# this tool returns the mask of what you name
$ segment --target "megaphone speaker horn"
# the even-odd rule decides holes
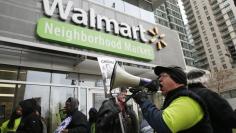
[[[115,88],[122,87],[137,87],[142,86],[148,88],[149,88],[150,91],[158,91],[156,90],[160,87],[159,86],[156,80],[153,80],[145,78],[141,78],[137,76],[132,75],[127,72],[118,65],[118,63],[116,63],[114,68],[113,71],[111,78],[110,87],[111,90]]]
[[[139,85],[140,79],[140,78],[135,76],[128,73],[119,66],[118,63],[116,63],[114,68],[113,71],[111,78],[111,89],[117,88],[120,87],[133,87]]]

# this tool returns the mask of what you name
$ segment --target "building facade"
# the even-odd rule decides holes
[[[236,17],[235,19],[236,12],[233,0],[199,0],[201,1],[194,0],[192,1],[188,0],[184,0],[183,3],[187,17],[189,26],[191,32],[195,50],[194,55],[197,67],[210,70],[213,72],[216,72],[220,70],[229,69],[233,68],[235,65],[235,54],[236,41],[235,43],[236,35]]]
[[[166,27],[155,24],[154,15],[149,9],[152,8],[151,3],[145,0],[134,1],[122,0],[36,0],[32,1],[26,0],[12,0],[10,1],[0,0],[0,100],[1,107],[0,111],[1,121],[9,118],[11,111],[15,108],[19,101],[30,98],[34,98],[39,102],[42,107],[42,116],[46,119],[49,132],[53,132],[59,123],[58,118],[61,110],[64,106],[65,100],[69,97],[76,97],[80,102],[79,109],[86,115],[91,107],[99,108],[104,98],[104,90],[102,82],[102,77],[97,59],[97,57],[107,57],[115,59],[127,72],[133,75],[146,78],[156,78],[153,72],[153,68],[157,65],[177,65],[185,68],[185,63],[181,47],[180,47],[178,34]],[[161,49],[158,48],[161,40],[158,40],[160,33],[167,35],[162,39],[167,44]],[[150,40],[154,43],[149,44]],[[134,107],[136,105],[131,103]],[[159,32],[156,32],[157,28]]]
[[[189,41],[189,39],[187,33],[185,24],[184,24],[180,9],[177,0],[166,0],[162,5],[155,9],[154,10],[155,18],[155,22],[171,29],[178,32],[179,37],[183,52],[186,65],[190,66],[194,66],[193,51],[193,47]]]

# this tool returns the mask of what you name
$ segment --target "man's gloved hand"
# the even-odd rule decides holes
[[[145,92],[141,91],[138,92],[133,96],[133,100],[134,99],[136,103],[141,104],[147,99],[148,99],[147,94]]]
[[[144,86],[149,89],[147,90],[150,92],[157,92],[159,89],[159,83],[160,85],[159,80],[153,80],[148,84]]]

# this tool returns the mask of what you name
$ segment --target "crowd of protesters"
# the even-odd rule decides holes
[[[157,76],[157,85],[165,98],[164,103],[162,107],[157,107],[148,97],[146,92],[141,89],[132,95],[134,100],[139,106],[142,112],[141,120],[138,118],[130,106],[127,105],[127,88],[121,87],[119,92],[116,96],[104,101],[99,109],[93,108],[89,109],[89,116],[88,121],[85,114],[78,110],[79,102],[77,98],[69,97],[65,102],[65,117],[53,132],[56,133],[156,133],[154,132],[163,133],[232,133],[232,131],[236,126],[236,111],[232,109],[228,102],[218,94],[208,89],[201,78],[205,75],[205,72],[201,70],[193,70],[186,74],[182,68],[175,66],[166,67],[160,66],[155,67],[154,72]],[[10,118],[3,123],[2,124],[0,129],[1,133],[47,133],[47,123],[41,115],[41,107],[34,98],[21,101],[11,114]]]

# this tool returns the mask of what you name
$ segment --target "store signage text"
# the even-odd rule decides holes
[[[46,16],[51,17],[57,13],[59,17],[63,22],[56,21],[54,18],[43,18],[39,19],[37,26],[37,35],[42,38],[76,45],[84,48],[96,50],[100,50],[105,52],[112,53],[119,55],[123,55],[136,58],[150,61],[154,59],[154,50],[152,46],[147,43],[156,45],[156,49],[159,50],[167,46],[163,39],[163,34],[159,35],[157,28],[145,30],[142,25],[135,26],[131,26],[126,23],[122,22],[118,22],[114,19],[109,19],[108,17],[97,14],[94,9],[91,8],[87,11],[80,8],[75,7],[74,2],[70,0],[65,0],[66,2],[62,0],[43,0],[43,6],[44,12]],[[100,32],[101,30],[107,33]],[[68,19],[71,23],[68,23]]]
[[[104,30],[109,33],[113,32],[113,34],[123,36],[121,37],[129,38],[134,40],[138,40],[138,36],[141,41],[145,43],[148,42],[148,38],[147,40],[145,34],[145,30],[141,25],[135,26],[131,26],[123,22],[118,23],[116,20],[107,18],[107,17],[99,15],[97,14],[96,16],[94,9],[90,8],[91,9],[87,12],[82,9],[74,7],[73,8],[74,4],[73,2],[69,0],[64,8],[62,1],[63,0],[54,0],[50,7],[50,3],[49,0],[43,0],[43,5],[45,14],[50,17],[55,13],[56,7],[58,7],[59,15],[60,19],[64,20],[68,20],[70,15],[68,14],[72,14],[71,17],[71,21],[77,25],[87,26],[90,28],[95,28],[98,30],[102,30],[103,28],[103,21],[105,24],[105,28]]]
[[[139,42],[117,36],[112,35],[97,31],[95,31],[91,29],[62,22],[57,21],[57,20],[46,18],[42,18],[38,20],[37,27],[37,35],[42,38],[45,39],[59,42],[63,42],[64,45],[69,45],[73,44],[75,47],[75,45],[81,48],[91,49],[93,50],[106,52],[115,54],[139,59],[149,61],[154,59],[154,50],[152,46]]]

